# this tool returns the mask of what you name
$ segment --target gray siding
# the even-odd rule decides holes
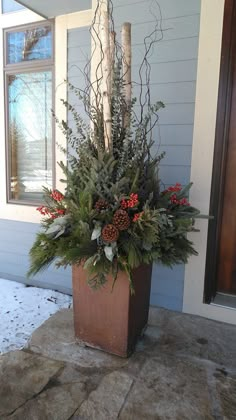
[[[165,186],[179,182],[186,185],[190,180],[190,174],[193,130],[197,63],[200,8],[200,0],[159,0],[160,10],[152,0],[141,1],[135,0],[115,0],[114,5],[114,13],[117,36],[120,37],[121,24],[126,21],[132,22],[132,39],[133,53],[132,80],[139,82],[138,75],[139,65],[142,59],[144,50],[143,43],[144,37],[151,32],[155,24],[155,15],[159,18],[162,13],[163,40],[156,44],[150,60],[152,66],[151,81],[152,102],[162,100],[167,107],[160,113],[159,125],[153,130],[156,141],[155,147],[159,152],[166,151],[166,156],[160,167],[160,176]],[[173,270],[155,265],[153,269],[151,304],[178,310],[182,309],[184,274],[184,265],[174,267]],[[84,66],[89,55],[91,46],[88,28],[69,30],[68,37],[68,77],[71,83],[83,89],[85,82],[81,70]],[[69,92],[69,100],[72,104],[76,104],[76,97]],[[133,95],[138,95],[138,89],[134,84]],[[83,114],[82,106],[77,105],[79,111]],[[67,116],[72,127],[73,123],[70,116]]]
[[[165,110],[160,112],[159,126],[154,129],[154,135],[156,139],[155,149],[161,151],[165,150],[168,154],[161,164],[160,175],[166,186],[178,182],[185,184],[190,181],[190,172],[193,130],[198,43],[200,4],[200,0],[159,0],[162,16],[163,40],[156,44],[150,60],[152,67],[151,87],[152,101],[162,100],[166,106]],[[11,279],[52,288],[66,292],[71,292],[71,270],[57,270],[50,268],[30,281],[26,279],[26,274],[29,264],[28,252],[38,229],[38,224],[0,220],[0,276]],[[133,80],[138,78],[138,65],[143,54],[143,39],[151,30],[155,22],[153,15],[150,11],[150,6],[156,3],[151,0],[142,1],[136,0],[115,0],[114,12],[117,25],[116,30],[118,35],[123,21],[130,21],[132,25],[133,61]],[[172,270],[155,265],[153,269],[151,304],[178,310],[182,309],[184,266],[176,266]],[[81,28],[68,31],[68,78],[71,83],[83,89],[85,85],[85,80],[81,71],[90,55],[91,44],[88,28]],[[74,105],[78,103],[75,95],[69,92],[69,102]],[[160,17],[160,10],[156,7],[154,14]],[[83,111],[83,106],[78,106],[79,111],[86,117]],[[68,114],[69,122],[73,128],[73,121]],[[134,88],[134,96],[139,92]]]
[[[117,34],[120,36],[121,23],[129,21],[132,25],[133,67],[132,80],[139,82],[138,75],[139,64],[144,54],[143,40],[155,27],[155,15],[158,19],[162,18],[163,39],[156,43],[149,61],[152,67],[151,74],[151,83],[152,103],[160,100],[165,103],[166,108],[160,112],[159,125],[154,129],[153,133],[156,140],[155,147],[159,152],[166,151],[166,156],[160,164],[160,176],[163,183],[167,186],[179,182],[186,185],[190,180],[190,176],[195,100],[196,76],[197,67],[200,5],[200,0],[157,0],[160,7],[151,0],[116,0],[114,10]],[[184,266],[180,265],[170,269],[155,265],[153,269],[151,301],[151,305],[157,305],[177,310],[182,310],[184,275]],[[138,94],[138,88],[134,86],[134,96]]]
[[[83,90],[86,86],[86,80],[84,74],[84,70],[87,63],[90,58],[91,52],[91,43],[90,36],[89,27],[82,27],[84,28],[73,29],[68,31],[68,79],[71,84],[77,88]],[[76,108],[79,113],[83,118],[86,122],[88,120],[87,116],[84,110],[83,104],[78,99],[74,93],[69,90],[68,93],[68,100],[71,105],[76,106]],[[75,127],[73,120],[70,114],[68,116],[68,123],[73,130]]]
[[[200,0],[160,0],[156,3],[151,0],[116,0],[114,10],[117,33],[119,37],[122,22],[127,21],[132,22],[133,69],[132,80],[139,83],[138,73],[139,67],[144,52],[143,39],[151,33],[155,26],[155,18],[162,19],[163,39],[156,43],[149,60],[152,67],[151,74],[151,82],[152,102],[159,100],[163,101],[167,107],[160,113],[159,126],[153,131],[156,138],[156,148],[161,151],[165,150],[168,154],[161,164],[160,173],[163,182],[167,185],[177,182],[185,184],[189,182],[190,173],[192,137],[194,117],[196,76],[197,66],[200,7]],[[134,96],[138,93],[138,86],[133,89]]]
[[[91,43],[90,36],[89,27],[84,27],[80,28],[74,29],[68,31],[68,44],[67,48],[68,62],[67,67],[68,80],[71,84],[82,92],[86,86],[86,78],[84,72],[89,71],[85,67],[89,61],[91,54]],[[71,105],[73,105],[84,121],[89,123],[88,117],[84,109],[83,103],[79,100],[77,96],[73,91],[69,89],[68,92],[68,100]],[[76,128],[75,123],[72,116],[69,111],[67,118],[68,118],[68,124],[76,135]],[[69,153],[71,150],[70,146],[68,146]]]
[[[0,218],[0,278],[8,279],[36,286],[41,286],[61,291],[67,293],[71,293],[71,273],[70,269],[59,269],[57,270],[51,266],[50,268],[30,279],[26,279],[26,274],[29,268],[29,251],[34,241],[36,232],[39,230],[39,225],[34,223],[28,223],[4,220]]]

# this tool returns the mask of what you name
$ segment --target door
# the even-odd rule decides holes
[[[222,201],[223,199],[222,214],[219,239],[219,248],[217,272],[217,291],[232,294],[236,294],[236,60],[235,47],[232,59],[232,68],[233,72],[231,92],[231,100],[229,116],[228,142],[225,160],[225,175]]]
[[[209,223],[207,256],[205,286],[205,302],[210,303],[217,293],[222,293],[236,296],[236,0],[225,0],[225,8],[223,32],[222,44],[221,65],[220,79],[218,101],[218,108],[216,128],[216,135],[214,157],[210,211],[213,218]]]

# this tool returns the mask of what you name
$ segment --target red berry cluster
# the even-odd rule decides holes
[[[162,194],[165,194],[169,192],[177,192],[181,191],[182,187],[180,183],[177,183],[173,186],[171,186],[167,189],[162,192]]]
[[[58,215],[64,215],[65,213],[65,209],[57,209],[56,212]]]
[[[55,219],[61,216],[65,215],[65,209],[56,209],[55,211],[50,213],[50,215],[51,219]]]
[[[41,206],[35,209],[40,212],[41,215],[49,215],[50,213],[48,208],[44,206]]]
[[[133,222],[134,222],[138,221],[140,217],[141,217],[144,212],[139,212],[141,213],[136,213],[133,218]]]
[[[178,205],[187,206],[191,205],[190,204],[186,198],[178,199],[176,194],[172,194],[170,197],[170,200],[171,204]],[[162,192],[163,196],[164,195],[170,192],[172,193],[181,191],[182,187],[180,183],[177,183],[173,186],[171,186],[167,189]]]
[[[132,208],[136,206],[137,206],[138,202],[138,194],[136,194],[132,193],[131,195],[130,193],[130,198],[127,200],[123,199],[121,202],[121,205],[122,209]]]
[[[186,198],[181,198],[183,199],[178,200],[176,194],[173,194],[170,198],[171,203],[176,205],[189,206],[190,204]]]
[[[66,210],[62,208],[54,209],[53,210],[48,208],[48,207],[41,205],[43,206],[38,207],[36,210],[40,212],[40,214],[44,216],[48,216],[52,219],[55,219],[65,214],[66,212]],[[54,200],[58,202],[60,202],[64,199],[64,195],[58,191],[57,190],[53,190],[50,195],[50,197]]]
[[[51,219],[56,219],[56,218],[61,216],[65,214],[65,209],[57,209],[53,211],[49,211],[51,210],[44,206],[41,206],[36,209],[36,210],[40,212],[41,215],[45,216],[50,216]]]
[[[59,202],[63,200],[64,199],[64,195],[58,191],[57,190],[53,190],[51,194],[50,195],[54,200]]]

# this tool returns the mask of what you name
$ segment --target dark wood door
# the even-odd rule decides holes
[[[206,268],[204,299],[204,303],[211,303],[217,292],[221,292],[236,295],[236,0],[225,0],[225,9],[222,42],[221,62],[216,129],[216,133],[213,168],[210,213],[213,217],[209,222]]]
[[[222,219],[220,233],[219,254],[218,258],[217,281],[217,287],[218,291],[228,293],[236,293],[236,54],[234,54],[234,64],[233,77],[232,94],[229,126],[228,139],[228,145],[226,157],[225,177],[223,198]]]
[[[235,1],[226,1],[225,12],[225,20],[224,25],[229,25],[229,18],[231,26],[230,36],[223,40],[222,49],[222,66],[226,57],[228,57],[229,64],[228,65],[229,72],[228,83],[225,87],[227,96],[227,105],[224,112],[226,121],[225,132],[225,149],[223,166],[224,168],[224,174],[222,183],[221,208],[221,217],[219,229],[218,257],[217,260],[217,291],[232,294],[236,294],[236,40],[235,42],[236,33],[235,28],[236,24]],[[229,15],[230,11],[233,14]]]

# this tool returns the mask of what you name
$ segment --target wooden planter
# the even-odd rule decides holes
[[[134,270],[133,276],[135,291],[135,295],[131,296],[130,291],[128,278],[125,272],[119,272],[113,291],[111,291],[113,281],[112,277],[108,277],[106,285],[100,289],[95,291],[90,288],[87,283],[87,274],[82,266],[73,266],[73,298],[74,318],[75,336],[88,346],[100,349],[110,353],[124,357],[128,357],[133,351],[138,337],[141,336],[147,324],[148,318],[152,267],[144,265]]]

